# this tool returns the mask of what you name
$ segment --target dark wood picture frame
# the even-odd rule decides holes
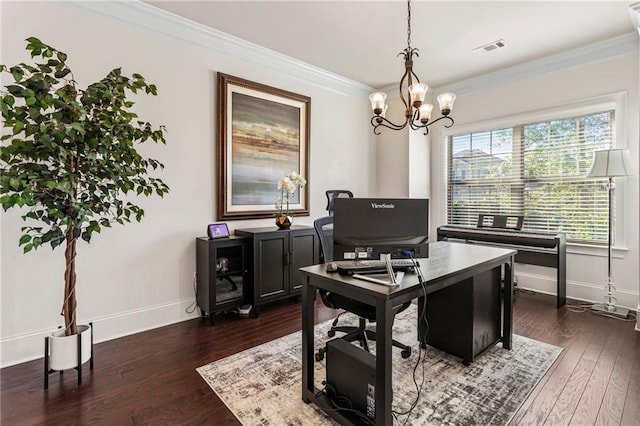
[[[307,186],[297,189],[288,209],[296,216],[309,216],[310,104],[310,97],[305,96],[218,72],[217,77],[217,127],[218,131],[217,152],[217,220],[236,219],[250,219],[276,217],[275,199],[278,194],[277,181],[295,171],[307,179]]]

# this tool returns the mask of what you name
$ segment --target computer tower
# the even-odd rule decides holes
[[[371,419],[375,420],[375,399],[376,365],[375,356],[359,347],[340,338],[326,342],[326,371],[327,393],[338,406],[347,406],[340,402],[345,398],[349,400],[353,409],[361,412]]]

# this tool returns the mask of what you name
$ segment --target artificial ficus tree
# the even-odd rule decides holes
[[[134,104],[127,96],[140,92],[157,96],[157,86],[146,82],[143,76],[135,73],[130,77],[123,75],[120,68],[113,69],[101,80],[81,89],[67,63],[67,55],[31,36],[26,47],[35,63],[22,63],[12,66],[0,65],[4,86],[0,94],[0,108],[4,123],[0,147],[0,202],[5,211],[16,206],[26,211],[21,217],[28,225],[23,227],[19,243],[25,253],[47,244],[53,249],[65,243],[64,297],[62,310],[66,335],[76,334],[76,243],[79,238],[89,243],[93,235],[115,223],[123,224],[132,220],[140,221],[145,210],[130,201],[132,194],[148,196],[156,194],[162,197],[170,189],[161,179],[149,176],[150,171],[165,168],[159,161],[141,156],[135,145],[149,140],[165,144],[164,126],[155,128],[148,122],[141,121],[131,109]]]

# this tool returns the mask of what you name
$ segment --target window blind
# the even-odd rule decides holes
[[[479,214],[524,215],[524,227],[528,230],[565,233],[569,242],[606,243],[608,232],[608,196],[606,180],[585,177],[591,166],[594,151],[612,148],[614,144],[614,109],[591,114],[516,125],[499,129],[448,136],[447,220],[449,224],[476,225]]]

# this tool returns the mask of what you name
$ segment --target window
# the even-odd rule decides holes
[[[476,225],[479,213],[524,215],[524,228],[548,232],[565,232],[569,242],[606,243],[608,232],[608,193],[604,181],[585,178],[591,166],[594,151],[613,147],[614,123],[614,109],[574,117],[554,119],[478,132],[448,136],[448,163],[447,218],[449,224]]]

